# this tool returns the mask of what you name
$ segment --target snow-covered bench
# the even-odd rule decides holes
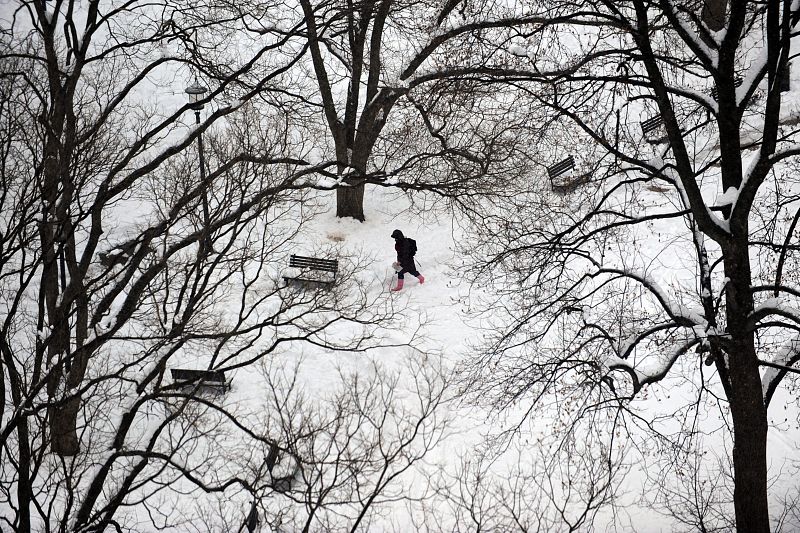
[[[221,388],[223,392],[230,388],[230,384],[226,381],[224,371],[214,370],[181,369],[175,368],[171,370],[171,374],[174,381],[174,385],[179,388],[190,386],[194,386],[195,384],[199,383],[201,387],[208,387]]]
[[[327,285],[332,285],[335,281],[336,274],[338,270],[338,261],[336,260],[318,258],[296,255],[290,255],[289,268],[299,270],[296,275],[284,275],[283,279],[287,282],[315,283]],[[319,272],[328,273],[328,275],[318,275]]]
[[[558,194],[565,194],[571,192],[581,185],[589,182],[592,173],[586,173],[575,176],[572,175],[568,176],[566,174],[575,168],[574,156],[570,156],[565,159],[546,168],[551,182],[552,190]]]
[[[709,93],[715,101],[718,100],[719,90],[716,85],[710,89]],[[734,87],[740,87],[743,82],[743,78],[737,75],[734,79]]]
[[[300,469],[300,461],[293,453],[287,452],[281,453],[280,449],[275,443],[271,443],[269,451],[265,460],[265,464],[271,477],[271,485],[274,490],[278,492],[287,492],[291,487],[292,483]]]
[[[646,141],[651,144],[660,144],[668,141],[668,137],[663,127],[664,125],[663,117],[660,114],[641,122],[641,128]]]

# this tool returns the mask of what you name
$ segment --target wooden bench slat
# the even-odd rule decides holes
[[[717,100],[719,95],[719,90],[717,86],[716,85],[710,90],[710,94],[714,100]],[[741,86],[743,82],[743,78],[737,76],[734,80],[734,86],[737,87]]]
[[[338,261],[334,260],[311,258],[293,256],[289,261],[300,264],[311,264],[316,265],[329,266],[333,267],[338,266]]]
[[[569,170],[574,168],[574,160],[573,156],[569,156],[569,157],[547,168],[548,175],[551,179],[559,176]]]
[[[290,262],[290,267],[311,268],[322,270],[338,270],[338,265],[321,264],[310,262],[298,261]]]
[[[291,255],[289,266],[295,268],[310,268],[334,272],[338,271],[338,260],[323,259],[296,255]]]
[[[289,264],[290,268],[298,268],[327,271],[334,272],[338,271],[338,267],[332,267],[324,265],[317,265],[313,264],[303,263],[294,262]]]
[[[653,131],[657,129],[663,125],[663,118],[661,115],[657,115],[646,120],[641,122],[641,127],[643,134],[646,134]]]
[[[289,260],[300,262],[304,262],[326,264],[335,265],[339,262],[336,260],[321,258],[309,257],[305,256],[291,255]]]
[[[197,383],[208,386],[220,386],[227,389],[228,385],[223,371],[214,370],[182,369],[174,368],[170,370],[173,380],[179,385],[191,385]]]

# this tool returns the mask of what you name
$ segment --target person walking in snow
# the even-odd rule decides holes
[[[425,279],[417,270],[414,260],[414,256],[416,252],[416,243],[414,239],[405,237],[400,230],[396,229],[392,232],[391,237],[395,239],[395,249],[397,253],[397,259],[400,269],[397,273],[398,279],[397,286],[391,291],[399,291],[403,288],[404,282],[404,274],[409,273],[418,278],[420,284],[424,283]]]

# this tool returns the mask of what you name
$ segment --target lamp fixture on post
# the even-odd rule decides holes
[[[208,90],[208,89],[195,80],[194,84],[187,87],[185,91],[189,96],[189,103],[191,104],[191,108],[195,111],[196,123],[200,124],[200,111],[204,106],[202,102],[203,96]]]
[[[208,231],[210,219],[207,192],[207,188],[203,145],[202,132],[197,135],[201,185],[202,183],[202,203],[204,232],[200,245],[200,255],[203,256],[212,251]],[[191,108],[195,111],[196,124],[200,125],[200,112],[204,106],[202,102],[203,96],[208,90],[196,80],[193,84],[187,87],[185,91],[188,95]]]

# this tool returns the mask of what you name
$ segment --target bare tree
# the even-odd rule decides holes
[[[259,447],[246,454],[230,457],[234,461],[245,462],[241,469],[252,473],[252,488],[259,515],[274,531],[360,531],[370,527],[384,528],[397,521],[407,501],[413,506],[432,497],[432,487],[426,477],[429,466],[426,458],[448,433],[450,421],[445,408],[447,380],[444,370],[433,358],[417,354],[403,355],[401,351],[392,366],[378,363],[366,356],[367,365],[359,363],[360,370],[340,368],[330,387],[309,386],[301,360],[290,367],[272,362],[263,365],[267,385],[261,418],[266,438],[280,449],[271,473],[267,468],[270,446]]]
[[[595,434],[588,438],[579,430],[565,435],[545,435],[529,440],[533,432],[524,431],[499,446],[491,442],[468,451],[442,488],[444,502],[438,502],[438,509],[431,508],[418,528],[430,531],[479,531],[490,530],[538,532],[583,531],[592,527],[599,512],[616,506],[627,467],[621,459],[621,450],[608,448],[613,439]]]
[[[337,287],[301,290],[285,286],[280,274],[299,228],[312,212],[304,202],[315,194],[308,175],[325,174],[327,169],[287,155],[307,152],[293,133],[273,81],[305,51],[288,51],[277,64],[261,61],[266,52],[279,49],[286,40],[266,40],[246,55],[236,50],[219,66],[237,20],[220,18],[213,7],[166,2],[127,2],[20,1],[4,13],[0,113],[0,279],[3,416],[1,425],[3,525],[17,531],[94,531],[136,527],[125,510],[133,506],[151,513],[152,525],[166,524],[160,499],[171,491],[194,490],[215,493],[250,484],[238,471],[212,471],[222,454],[213,444],[233,427],[264,443],[257,431],[238,421],[223,396],[208,400],[200,383],[182,389],[172,382],[167,370],[181,365],[230,374],[250,367],[290,341],[360,352],[380,340],[377,331],[393,309],[372,306],[367,288],[355,278],[362,259],[342,256]],[[169,83],[191,82],[195,74],[215,83],[203,104],[224,96],[227,103],[210,108],[199,125],[190,128],[182,120],[190,105],[163,104]],[[194,150],[201,135],[206,139],[204,160]],[[325,332],[349,324],[334,340]],[[216,414],[209,421],[198,404]]]
[[[789,75],[790,43],[796,31],[791,2],[713,4],[724,17],[722,33],[703,21],[702,2],[633,2],[555,3],[533,7],[525,16],[542,18],[505,46],[514,66],[485,64],[483,72],[514,86],[522,109],[535,108],[529,120],[542,125],[539,144],[530,153],[540,167],[541,182],[522,184],[501,215],[488,199],[474,202],[479,215],[476,280],[496,279],[500,293],[488,308],[502,330],[474,361],[471,376],[481,393],[501,405],[529,394],[536,400],[553,391],[578,397],[587,378],[606,387],[609,397],[637,397],[651,385],[699,378],[698,365],[710,365],[719,386],[700,386],[701,393],[727,405],[734,479],[732,500],[738,531],[768,531],[767,410],[778,387],[800,358],[795,337],[799,318],[793,274],[796,188],[790,169],[796,154],[796,121],[784,109],[781,85]],[[548,178],[545,169],[573,154],[575,170]],[[571,184],[566,197],[546,193],[551,181]],[[659,138],[646,139],[642,127],[648,119],[663,131]],[[686,277],[666,272],[664,265],[685,265]]]
[[[368,1],[359,3],[300,0],[299,5],[302,15],[299,20],[310,56],[316,98],[303,98],[311,108],[309,115],[322,114],[330,145],[319,146],[320,152],[331,153],[336,162],[340,185],[337,189],[337,216],[364,220],[363,200],[365,182],[408,189],[452,188],[455,177],[463,192],[466,182],[480,186],[480,178],[485,178],[492,159],[476,147],[445,143],[442,131],[446,126],[432,116],[414,116],[425,111],[439,90],[459,92],[467,101],[476,86],[462,77],[462,73],[481,64],[497,50],[495,46],[483,46],[485,33],[514,34],[514,22],[504,18],[507,9],[497,5],[481,5],[469,10],[469,17],[447,19],[457,2],[439,6],[418,2]],[[454,160],[461,166],[475,166],[480,170],[459,175],[451,170]],[[436,167],[436,171],[422,170],[426,163]],[[466,117],[467,109],[458,109],[459,116]],[[397,146],[398,134],[401,140],[409,141]]]

